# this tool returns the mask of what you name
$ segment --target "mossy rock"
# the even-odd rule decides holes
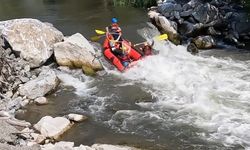
[[[95,70],[89,66],[85,65],[83,65],[82,68],[83,73],[88,76],[95,76],[96,74]]]

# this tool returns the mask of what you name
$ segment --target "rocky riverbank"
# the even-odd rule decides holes
[[[63,66],[67,70],[78,68],[82,69],[83,73],[90,75],[94,75],[96,71],[103,69],[102,65],[96,57],[98,55],[96,48],[95,43],[91,43],[82,35],[78,33],[68,37],[66,37],[50,23],[45,23],[35,19],[17,19],[0,22],[0,97],[0,145],[0,149],[33,149],[31,150],[40,149],[48,150],[57,149],[98,150],[102,149],[105,150],[113,149],[122,150],[133,150],[134,148],[123,146],[119,146],[95,144],[91,147],[82,145],[78,147],[74,147],[74,143],[70,142],[63,142],[55,143],[62,134],[72,127],[73,123],[74,124],[88,118],[80,114],[66,114],[58,117],[44,116],[39,122],[34,125],[28,122],[19,120],[15,118],[15,113],[30,103],[36,103],[39,105],[47,104],[46,96],[58,90],[60,80],[56,73],[63,71]]]
[[[250,40],[250,23],[245,9],[242,3],[237,1],[229,0],[225,1],[219,0],[210,0],[206,1],[198,0],[158,0],[158,6],[150,8],[148,14],[152,22],[158,27],[160,31],[169,35],[169,40],[176,44],[188,44],[188,50],[195,53],[199,49],[208,49],[222,46],[227,45],[235,46],[239,48],[244,48],[246,42]]]

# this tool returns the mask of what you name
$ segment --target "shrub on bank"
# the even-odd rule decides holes
[[[156,5],[156,0],[113,0],[115,6],[127,6],[142,7],[146,7],[146,8],[151,6]]]

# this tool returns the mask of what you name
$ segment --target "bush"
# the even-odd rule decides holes
[[[156,0],[113,0],[115,6],[127,6],[142,7],[147,8],[151,6],[156,5]]]

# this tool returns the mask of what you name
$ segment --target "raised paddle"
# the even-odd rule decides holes
[[[101,37],[106,36],[103,34],[107,33],[105,31],[96,29],[95,32],[100,35],[92,37],[91,38],[92,41],[96,41],[100,39]],[[168,39],[168,35],[167,34],[163,34],[161,35],[153,37],[158,40],[167,40]],[[140,42],[142,43],[135,44],[135,46],[139,45],[144,43],[145,42]]]
[[[158,36],[152,37],[155,38],[157,40],[167,40],[168,39],[168,35],[167,34],[163,34]],[[133,46],[137,46],[145,43],[147,41],[143,41],[145,42],[138,43]]]
[[[91,37],[91,41],[97,41],[101,38],[105,36],[106,35],[99,35]]]
[[[105,36],[106,32],[101,30],[96,29],[95,32],[99,35],[91,37],[92,42],[93,41],[97,41],[101,38]],[[110,33],[113,34],[119,34],[117,33]]]
[[[100,35],[102,35],[106,33],[105,31],[100,30],[96,29],[95,32]]]

